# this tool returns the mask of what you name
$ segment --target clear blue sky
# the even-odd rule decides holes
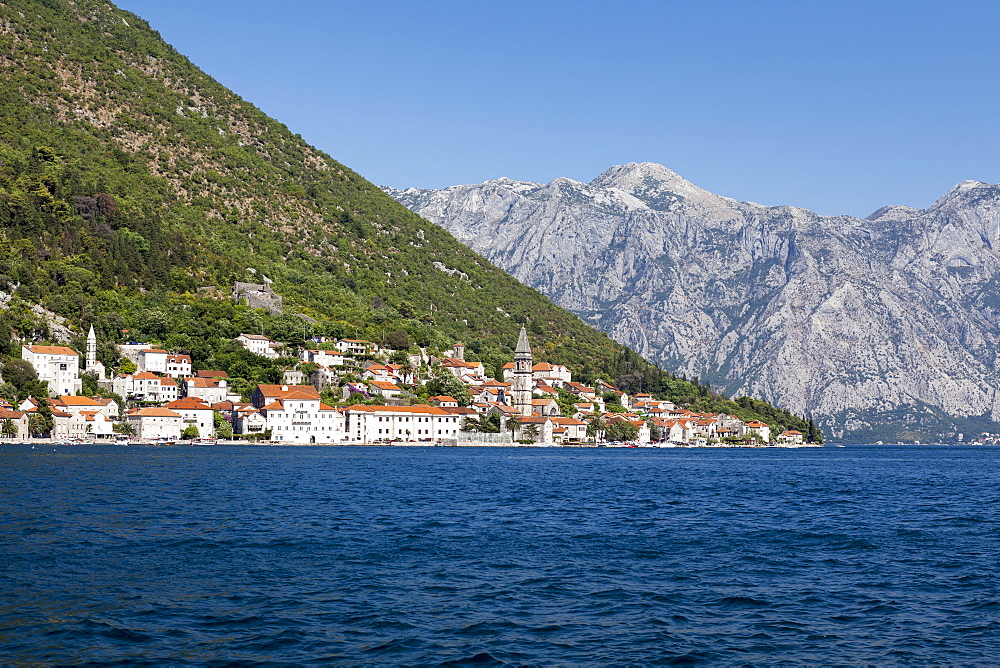
[[[171,44],[209,74],[317,146],[377,184],[437,188],[501,177],[543,182],[562,176],[587,182],[611,165],[635,161],[660,162],[698,185],[722,195],[769,205],[794,204],[825,214],[866,215],[885,203],[925,207],[961,179],[1000,182],[1000,0],[868,1],[755,0],[484,2],[475,1],[119,0],[116,4],[145,18]]]

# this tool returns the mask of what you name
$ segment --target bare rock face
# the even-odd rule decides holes
[[[965,180],[925,210],[899,206],[881,208],[866,219],[821,216],[797,207],[769,207],[725,198],[702,190],[661,165],[634,163],[609,169],[588,184],[562,178],[545,185],[502,179],[441,190],[385,190],[413,211],[442,226],[466,244],[522,281],[667,369],[703,379],[731,394],[759,396],[801,414],[812,413],[835,439],[852,440],[883,438],[957,439],[957,432],[1000,431],[1000,379],[997,354],[1000,330],[1000,186]]]

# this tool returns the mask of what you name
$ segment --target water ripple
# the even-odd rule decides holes
[[[1000,531],[993,509],[1000,501],[992,450],[971,448],[848,448],[801,451],[374,448],[59,448],[49,454],[6,443],[0,447],[0,639],[4,663],[230,665],[345,664],[527,665],[546,664],[995,664],[1000,650]]]

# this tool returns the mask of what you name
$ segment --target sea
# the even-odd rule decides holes
[[[802,449],[710,449],[82,446],[0,445],[0,663],[7,665],[69,664],[232,665],[362,664],[375,665],[918,664],[997,665],[1000,659],[1000,448],[857,446]]]

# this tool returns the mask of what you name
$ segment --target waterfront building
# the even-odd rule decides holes
[[[445,409],[427,405],[405,406],[379,406],[355,405],[344,409],[345,428],[348,443],[369,443],[401,440],[430,442],[457,439],[463,424],[464,416],[452,413]]]
[[[183,418],[179,413],[164,407],[144,407],[131,409],[126,412],[126,420],[134,428],[136,436],[141,439],[148,439],[165,438],[177,441],[181,437]]]

